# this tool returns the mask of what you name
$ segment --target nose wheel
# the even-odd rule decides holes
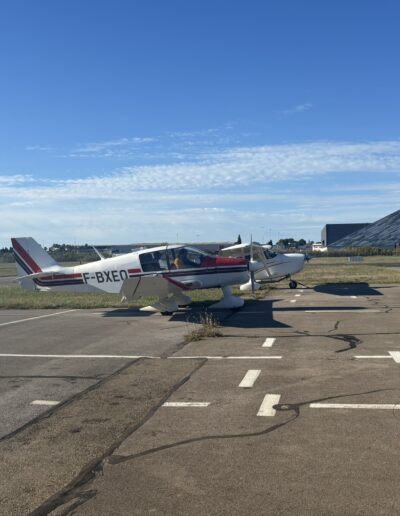
[[[295,280],[291,280],[289,283],[289,288],[292,289],[296,289],[298,284]]]

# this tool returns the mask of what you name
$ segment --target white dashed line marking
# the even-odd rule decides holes
[[[296,301],[297,300],[293,299],[289,301],[292,303],[296,303]]]
[[[354,356],[354,358],[359,359],[389,359],[389,358],[393,359],[396,363],[400,363],[400,351],[388,351],[389,355],[376,355],[366,356],[368,355],[360,356]]]
[[[317,403],[310,404],[310,408],[318,408],[341,409],[373,409],[380,410],[378,409],[387,410],[400,410],[400,404],[343,404]]]
[[[276,340],[276,338],[266,338],[266,339],[262,345],[262,347],[272,347]]]
[[[295,297],[300,297],[300,294],[295,294]]]
[[[76,311],[76,309],[72,309],[70,310],[42,315],[19,320],[6,322],[4,323],[0,323],[0,327],[10,325],[22,323],[28,321],[51,317],[68,313]]]
[[[255,382],[259,376],[261,372],[261,370],[248,370],[246,374],[239,385],[239,387],[246,388],[251,388],[253,387]]]
[[[278,404],[280,399],[280,395],[278,394],[267,394],[264,398],[262,403],[257,414],[257,416],[269,417],[273,417],[275,415],[276,411],[273,407],[274,405]]]
[[[166,402],[162,405],[165,407],[180,407],[178,408],[187,407],[198,407],[196,408],[204,407],[208,407],[210,404],[210,402]]]
[[[52,406],[58,405],[59,403],[59,401],[45,400],[35,400],[30,403],[32,405]]]

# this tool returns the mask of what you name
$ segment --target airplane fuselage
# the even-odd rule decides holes
[[[196,262],[176,266],[174,262],[182,246],[162,247],[147,249],[72,267],[64,267],[55,275],[50,274],[33,280],[37,289],[58,291],[120,293],[123,281],[129,278],[152,275],[160,275],[171,280],[183,283],[190,289],[200,288],[204,289],[222,287],[246,282],[249,276],[247,262],[241,259],[218,257],[212,257],[191,248],[187,248]]]

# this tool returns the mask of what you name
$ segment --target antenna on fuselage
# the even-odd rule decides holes
[[[106,259],[95,246],[91,246],[95,252],[99,257],[101,260],[105,260]]]

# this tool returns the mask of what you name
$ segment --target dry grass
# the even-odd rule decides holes
[[[318,258],[313,259],[306,264],[302,273],[296,275],[294,279],[309,286],[330,283],[362,283],[381,284],[400,283],[400,267],[396,270],[396,265],[400,265],[400,261],[399,257],[393,256],[374,256],[372,257],[365,257],[363,262],[357,263],[348,262],[346,258],[338,258],[334,257]],[[392,265],[394,269],[390,268]]]
[[[0,277],[10,277],[16,276],[16,268],[14,263],[0,263]]]
[[[200,315],[198,322],[196,323],[200,325],[200,327],[193,330],[184,337],[185,343],[202,340],[202,339],[207,338],[219,337],[222,336],[222,332],[220,330],[220,325],[218,321],[214,316],[215,315],[205,312]]]

